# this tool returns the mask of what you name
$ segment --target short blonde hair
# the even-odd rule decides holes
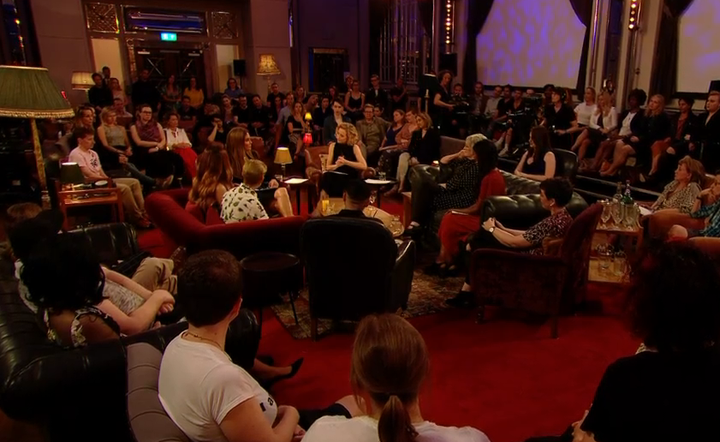
[[[358,143],[359,139],[359,135],[357,130],[355,126],[349,123],[344,122],[344,123],[339,124],[337,129],[344,129],[347,135],[347,139],[346,144],[353,146]]]
[[[114,114],[117,115],[117,113],[115,109],[111,107],[107,107],[103,108],[100,115],[102,122],[106,122],[110,115],[110,114]]]
[[[416,114],[416,116],[424,121],[427,129],[431,128],[433,123],[431,118],[428,114],[424,112],[421,112]]]
[[[262,183],[265,175],[267,171],[267,166],[261,160],[246,160],[242,171],[243,179],[244,183],[250,186],[256,185]]]

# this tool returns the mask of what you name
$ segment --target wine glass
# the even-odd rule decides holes
[[[601,228],[606,229],[608,228],[608,223],[611,217],[611,202],[607,200],[603,200],[601,203],[603,207],[603,210],[601,216]]]
[[[605,243],[603,243],[598,245],[596,249],[599,259],[599,275],[607,275],[610,268],[614,250],[612,245]]]
[[[623,210],[621,204],[617,203],[613,203],[611,211],[611,215],[614,225],[614,227],[618,229],[622,229],[621,223],[623,220]]]

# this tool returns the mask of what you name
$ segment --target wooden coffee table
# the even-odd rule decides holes
[[[403,234],[403,227],[401,223],[397,223],[397,226],[393,226],[393,215],[377,207],[370,205],[365,208],[364,212],[367,217],[379,219],[392,234],[394,238]],[[342,198],[329,198],[329,212],[325,214],[321,213],[320,206],[312,215],[320,217],[334,215],[338,213],[345,208],[345,204]]]

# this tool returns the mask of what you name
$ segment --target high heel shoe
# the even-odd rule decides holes
[[[278,382],[284,380],[289,379],[295,376],[298,372],[304,362],[304,358],[300,358],[291,364],[291,370],[289,374],[275,377],[264,382],[263,383],[265,388],[268,389],[273,385]]]

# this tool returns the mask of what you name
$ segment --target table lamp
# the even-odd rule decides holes
[[[257,72],[257,75],[264,76],[266,77],[268,84],[268,90],[270,90],[271,84],[271,77],[276,75],[280,75],[281,73],[276,61],[274,55],[270,54],[260,54]]]
[[[87,91],[93,87],[94,83],[92,77],[92,72],[74,71],[72,74],[71,84],[73,90],[82,90]]]
[[[38,129],[36,123],[36,118],[70,118],[74,116],[74,112],[69,102],[64,98],[56,84],[52,80],[47,69],[33,67],[0,65],[0,117],[4,117],[29,119],[32,133],[34,153],[42,195],[42,202],[44,207],[49,207],[49,197],[47,193],[47,184],[44,164]]]
[[[292,157],[288,148],[286,147],[279,147],[276,152],[274,163],[276,164],[280,164],[282,170],[281,174],[282,176],[281,180],[284,180],[286,173],[286,165],[293,163]]]
[[[60,180],[64,188],[66,187],[71,188],[75,185],[81,185],[85,183],[85,179],[80,167],[77,163],[73,162],[61,163],[60,174]]]
[[[305,117],[304,117],[308,127],[307,126],[306,132],[303,137],[303,143],[307,146],[311,146],[313,142],[312,133],[312,115],[310,112],[306,112]]]

